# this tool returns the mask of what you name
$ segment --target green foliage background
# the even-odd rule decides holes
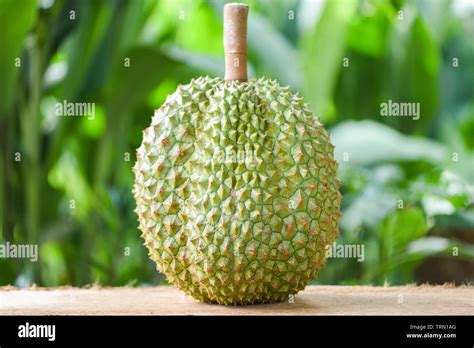
[[[223,75],[222,8],[226,1],[172,0],[41,0],[0,0],[0,243],[39,243],[39,261],[0,259],[0,284],[23,286],[34,283],[46,286],[99,284],[158,284],[166,281],[146,255],[137,225],[131,191],[135,150],[141,142],[141,131],[149,124],[152,113],[178,85],[202,74]],[[365,245],[365,262],[352,259],[331,259],[316,282],[328,284],[394,284],[453,281],[459,284],[474,279],[474,11],[467,1],[341,0],[249,0],[249,68],[252,76],[267,75],[300,92],[331,131],[340,167],[344,200],[340,242]],[[408,117],[380,117],[380,104],[389,100],[421,103],[421,119],[416,121]],[[56,102],[95,102],[96,114],[92,121],[85,117],[57,117],[54,112]]]

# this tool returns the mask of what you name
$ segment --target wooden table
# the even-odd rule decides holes
[[[244,306],[224,306],[200,303],[169,285],[149,288],[133,288],[129,287],[113,288],[71,288],[65,287],[52,289],[34,288],[20,290],[9,287],[0,288],[0,315],[405,315],[474,315],[474,287],[426,286],[381,287],[359,286],[310,286],[294,297],[293,301],[275,304]]]

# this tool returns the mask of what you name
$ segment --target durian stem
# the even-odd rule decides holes
[[[225,63],[225,80],[228,81],[236,80],[241,81],[247,81],[247,26],[248,6],[240,3],[229,3],[224,6],[224,41]]]

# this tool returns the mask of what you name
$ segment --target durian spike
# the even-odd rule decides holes
[[[236,80],[241,81],[247,81],[247,25],[248,7],[246,4],[236,3],[229,3],[224,6],[224,41],[225,63],[225,80],[228,81]]]

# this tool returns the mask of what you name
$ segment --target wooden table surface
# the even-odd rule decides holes
[[[289,302],[273,304],[244,306],[225,306],[201,303],[183,294],[172,286],[162,286],[149,288],[133,288],[129,287],[113,288],[58,288],[54,289],[34,288],[20,290],[9,287],[0,288],[0,315],[405,315],[474,315],[474,287],[426,286],[381,287],[359,286],[310,286],[296,296]]]

